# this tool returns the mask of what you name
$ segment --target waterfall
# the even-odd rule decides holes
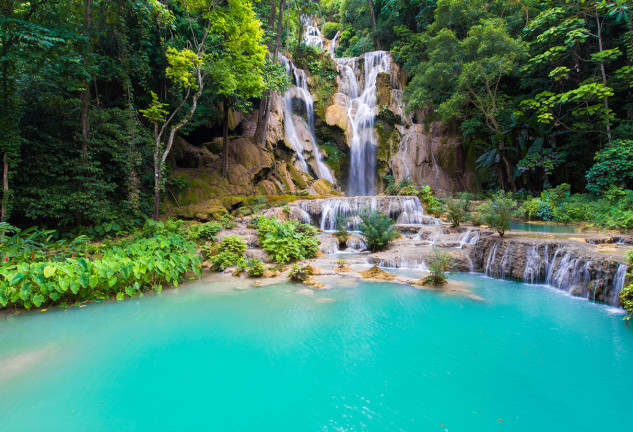
[[[388,215],[399,224],[420,225],[435,225],[439,223],[436,218],[426,215],[419,199],[415,197],[400,196],[394,197],[375,196],[369,197],[331,198],[305,201],[301,203],[301,209],[310,215],[312,222],[323,230],[328,231],[336,230],[337,217],[342,213],[348,220],[348,229],[357,230],[361,221],[358,214],[364,210],[378,210]]]
[[[469,266],[483,272],[486,276],[522,280],[526,283],[544,283],[575,296],[619,307],[619,294],[625,285],[628,267],[622,263],[615,263],[609,258],[602,259],[582,254],[579,250],[564,244],[553,245],[502,240],[493,240],[483,237],[475,245],[468,257],[474,265]],[[499,248],[503,248],[503,255],[498,260]],[[549,255],[552,245],[555,249],[553,255]],[[468,237],[468,232],[464,237]]]
[[[484,273],[487,276],[493,277],[494,264],[498,247],[499,243],[495,243],[491,248],[488,255],[485,266]]]
[[[368,196],[374,194],[377,139],[374,124],[377,109],[376,104],[376,78],[379,73],[391,73],[391,57],[387,52],[381,51],[364,53],[364,89],[360,93],[356,77],[357,63],[356,59],[343,58],[335,59],[338,64],[342,85],[340,90],[349,97],[348,114],[352,128],[351,149],[350,154],[351,158],[349,180],[349,196]]]
[[[314,25],[314,18],[309,16],[303,16],[302,19],[303,24],[307,27],[304,33],[304,43],[309,46],[319,47],[317,48],[323,49],[324,39],[318,27]]]
[[[339,29],[332,40],[330,48],[330,54],[333,59],[335,58],[335,52],[338,45],[338,41],[340,36],[341,31]]]
[[[458,247],[456,248],[461,249],[466,245],[471,244],[476,244],[476,243],[479,239],[481,234],[479,230],[474,230],[468,229],[465,233],[460,239],[460,243]]]
[[[619,295],[623,288],[625,283],[628,267],[628,265],[620,264],[614,277],[613,282],[613,294],[610,300],[610,304],[615,306],[619,306]]]
[[[526,256],[526,264],[523,275],[523,281],[529,283],[534,283],[540,280],[541,272],[541,259],[536,244],[529,249],[529,250]]]
[[[323,162],[321,153],[316,141],[314,130],[314,100],[308,88],[307,79],[305,71],[297,68],[289,59],[281,55],[280,60],[285,66],[287,74],[293,78],[295,85],[286,91],[284,95],[284,121],[285,135],[286,139],[296,153],[298,162],[303,170],[307,173],[310,171],[304,154],[307,150],[297,131],[297,120],[293,112],[293,100],[296,96],[303,101],[305,106],[308,129],[310,133],[310,139],[316,164],[316,175],[318,178],[325,179],[334,184],[335,180],[328,166]]]

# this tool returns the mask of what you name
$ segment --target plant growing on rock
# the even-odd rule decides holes
[[[343,213],[338,213],[336,220],[336,227],[337,231],[332,235],[337,238],[339,245],[339,249],[344,249],[346,246],[350,236],[349,232],[347,230],[348,217]]]
[[[298,282],[302,283],[307,281],[310,275],[309,268],[305,266],[293,265],[291,269],[288,274],[289,279],[293,282]]]
[[[246,270],[249,277],[260,277],[263,275],[265,268],[264,262],[258,258],[246,258]]]
[[[286,263],[294,261],[307,259],[315,257],[320,244],[317,238],[317,232],[315,228],[310,225],[303,224],[296,220],[284,221],[280,221],[275,218],[270,218],[260,217],[257,221],[257,227],[259,240],[262,247],[269,255],[273,261],[280,263]]]
[[[494,229],[498,232],[500,236],[504,236],[505,232],[510,229],[510,222],[513,216],[515,216],[517,205],[517,201],[513,200],[510,195],[503,191],[499,191],[488,200],[476,208],[481,214],[481,218],[482,222]]]
[[[222,228],[227,229],[232,229],[234,228],[238,225],[235,221],[235,217],[229,214],[223,214],[218,220],[218,221]]]
[[[372,252],[387,250],[389,242],[399,237],[400,235],[395,228],[395,222],[387,215],[376,210],[362,210],[359,215],[362,221],[359,227],[368,249]]]
[[[188,237],[192,240],[198,240],[215,241],[218,233],[222,231],[222,227],[219,223],[213,222],[203,223],[205,224],[193,225],[189,230]]]
[[[422,282],[425,285],[441,286],[447,284],[447,273],[451,270],[454,265],[454,258],[450,253],[444,252],[434,249],[431,255],[427,260],[427,266],[430,272],[430,275],[424,278]]]
[[[216,255],[209,258],[211,264],[211,268],[216,271],[223,271],[227,268],[236,265],[240,259],[242,259],[247,246],[245,241],[240,237],[233,235],[224,237],[218,248],[219,253]]]
[[[466,215],[462,204],[456,200],[450,199],[446,203],[446,216],[448,220],[454,228],[459,226],[464,219]]]
[[[439,217],[443,212],[443,207],[440,201],[436,198],[432,189],[427,185],[423,185],[420,189],[417,194],[417,195],[426,211],[434,216]]]

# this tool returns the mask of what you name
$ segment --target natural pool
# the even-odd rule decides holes
[[[512,230],[518,230],[531,232],[548,233],[574,233],[579,227],[579,225],[569,225],[557,223],[535,223],[525,222],[513,221],[509,223]]]
[[[194,282],[163,294],[125,302],[92,304],[83,309],[59,310],[0,319],[0,429],[8,431],[170,431],[201,430],[234,431],[344,431],[363,430],[446,431],[604,431],[629,429],[633,367],[633,328],[625,328],[621,315],[612,309],[569,297],[555,289],[490,279],[478,275],[458,274],[452,278],[472,283],[474,293],[484,298],[484,302],[398,285],[341,281],[347,286],[310,295],[300,294],[302,287],[288,284],[235,291],[233,279],[225,283]]]

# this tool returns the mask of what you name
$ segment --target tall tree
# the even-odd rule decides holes
[[[264,89],[263,69],[265,64],[267,50],[266,46],[261,43],[262,35],[261,23],[256,18],[250,2],[242,0],[228,0],[225,4],[215,9],[210,19],[211,25],[210,29],[218,45],[212,56],[213,65],[211,72],[215,92],[218,96],[222,107],[223,136],[222,173],[225,178],[228,174],[228,124],[230,109],[236,104],[247,105],[250,98],[259,97]]]

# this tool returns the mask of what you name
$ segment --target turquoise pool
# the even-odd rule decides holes
[[[483,302],[390,284],[347,282],[348,286],[309,295],[300,287],[288,284],[235,291],[233,283],[194,282],[159,295],[118,303],[91,304],[87,308],[33,313],[0,319],[0,429],[8,431],[378,431],[610,431],[630,429],[631,384],[633,380],[633,327],[626,329],[617,310],[569,297],[551,288],[489,279],[478,275],[458,274],[453,278],[471,283]]]
[[[519,230],[531,232],[548,233],[574,233],[579,227],[579,225],[569,225],[553,223],[537,223],[523,222],[513,221],[509,223],[512,230]]]

